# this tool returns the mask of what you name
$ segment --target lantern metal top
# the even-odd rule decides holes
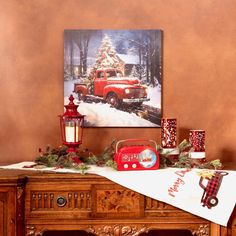
[[[77,111],[78,105],[75,105],[73,101],[74,101],[74,99],[73,95],[70,95],[69,100],[70,101],[69,104],[64,106],[66,109],[65,113],[63,114],[64,118],[66,116],[76,118],[82,118],[86,115],[82,115]]]

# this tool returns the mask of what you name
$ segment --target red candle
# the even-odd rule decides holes
[[[203,130],[190,130],[189,137],[189,141],[192,146],[192,151],[190,153],[190,157],[195,159],[203,163],[204,162],[206,161],[205,152],[205,131]]]
[[[192,146],[194,152],[205,152],[205,131],[203,130],[190,130],[189,137],[189,141]]]
[[[176,148],[177,143],[176,139],[177,139],[176,135],[176,131],[177,121],[175,118],[163,118],[161,122],[161,144],[162,148]]]

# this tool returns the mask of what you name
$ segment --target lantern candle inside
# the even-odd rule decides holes
[[[71,122],[67,122],[66,125],[65,130],[65,134],[66,142],[78,142],[79,140],[79,126],[78,122],[69,121]]]
[[[78,142],[79,140],[79,128],[77,125],[76,127],[72,126],[66,126],[65,129],[66,142]]]

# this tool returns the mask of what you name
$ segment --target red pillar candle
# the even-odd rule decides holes
[[[190,130],[189,137],[189,141],[192,147],[192,151],[190,153],[190,157],[193,158],[198,159],[200,161],[205,161],[205,131],[203,130]]]
[[[178,161],[179,152],[177,146],[177,131],[176,133],[177,125],[177,119],[173,118],[163,118],[161,121],[161,145],[163,154],[168,153],[168,157],[170,161],[174,162]]]
[[[162,148],[176,148],[177,143],[176,140],[176,132],[177,120],[174,118],[163,118],[161,121],[161,144]]]

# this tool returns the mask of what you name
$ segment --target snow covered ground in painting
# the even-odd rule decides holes
[[[78,102],[77,95],[72,92],[75,81],[64,81],[64,103],[68,105],[68,98],[71,93],[75,99],[75,104],[79,104],[78,110],[81,114],[86,115],[85,120],[85,126],[106,127],[146,127],[160,127],[153,123],[138,116],[134,113],[130,113],[119,110],[112,108],[109,104],[101,103],[94,103]],[[149,86],[148,96],[150,99],[150,101],[144,103],[154,107],[161,108],[161,88],[157,86],[153,88]]]

